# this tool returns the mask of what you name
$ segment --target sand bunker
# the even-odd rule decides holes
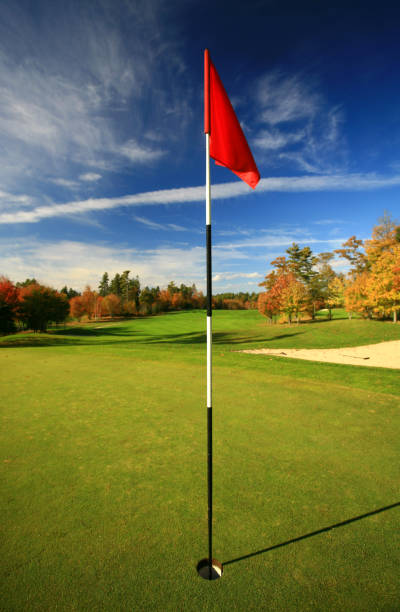
[[[269,348],[239,351],[252,354],[260,354],[316,361],[376,367],[400,369],[400,340],[399,340],[363,346],[333,349],[269,349]]]

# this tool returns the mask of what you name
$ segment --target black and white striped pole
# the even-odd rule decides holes
[[[213,465],[212,442],[212,252],[211,229],[211,197],[209,144],[210,134],[209,91],[209,53],[206,49],[204,57],[204,82],[205,118],[204,127],[206,143],[206,263],[207,297],[207,471],[208,493],[208,558],[199,562],[197,568],[199,575],[204,578],[211,580],[220,578],[223,570],[222,564],[212,557],[213,491]]]

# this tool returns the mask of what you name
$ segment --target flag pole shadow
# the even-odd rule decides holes
[[[247,554],[240,557],[223,562],[224,567],[228,565],[254,557],[271,551],[315,536],[334,529],[345,526],[369,517],[395,508],[400,506],[400,502],[395,503],[369,512],[343,521],[320,529],[303,535],[269,547]]]

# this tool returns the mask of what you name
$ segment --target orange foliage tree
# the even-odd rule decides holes
[[[70,315],[74,318],[78,319],[79,322],[80,320],[85,313],[85,305],[83,301],[82,300],[81,296],[75,296],[69,300],[70,310]]]
[[[397,312],[400,308],[400,289],[397,284],[396,277],[396,269],[400,262],[400,244],[395,244],[392,248],[382,251],[379,256],[374,261],[371,267],[369,287],[369,295],[374,314],[379,318],[385,318],[393,315],[393,321],[397,322]]]
[[[50,322],[59,323],[65,320],[69,313],[69,305],[67,297],[64,293],[60,293],[53,289],[36,283],[33,283],[20,289],[20,301],[18,309],[18,318],[23,321],[26,326],[36,332],[38,331],[45,332]]]
[[[274,269],[270,274],[268,274],[263,282],[258,285],[260,286],[264,286],[266,290],[258,295],[257,308],[262,315],[266,316],[268,321],[272,323],[274,319],[279,313],[281,308],[280,295],[281,289],[278,280],[282,275],[278,274]]]
[[[15,319],[17,315],[17,310],[19,302],[19,290],[7,277],[0,277],[0,333],[9,333],[15,331]]]
[[[372,318],[373,308],[373,302],[371,301],[370,280],[370,274],[366,271],[365,271],[355,276],[352,280],[350,280],[344,292],[345,300],[345,308],[349,313],[356,312],[360,314],[365,318]]]
[[[292,272],[286,275],[285,281],[286,286],[282,288],[280,302],[281,300],[281,309],[287,316],[289,324],[291,323],[294,316],[299,323],[299,316],[301,311],[309,309],[310,304],[309,293],[305,284],[298,280]]]
[[[290,324],[295,316],[299,321],[300,312],[309,307],[310,301],[309,293],[305,284],[298,279],[295,274],[287,269],[283,258],[279,258],[278,269],[272,271],[260,285],[266,288],[265,293],[261,293],[258,298],[258,309],[271,323],[278,313],[285,313]]]
[[[116,295],[111,293],[106,296],[103,300],[102,304],[106,312],[112,317],[121,314],[121,302],[120,297]]]

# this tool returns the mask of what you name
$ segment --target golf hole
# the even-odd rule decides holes
[[[212,559],[211,568],[211,576],[210,578],[209,565],[209,559],[201,559],[197,565],[197,571],[199,576],[205,579],[210,580],[214,580],[219,579],[222,575],[223,571],[223,567],[221,563],[215,559]]]

